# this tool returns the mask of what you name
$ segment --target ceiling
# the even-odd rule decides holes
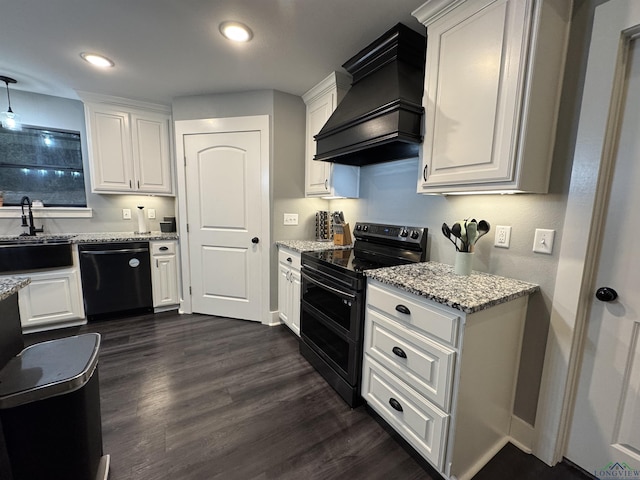
[[[399,21],[424,34],[424,28],[410,13],[425,0],[45,0],[3,1],[0,19],[0,74],[14,78],[19,82],[9,88],[69,98],[78,98],[76,90],[167,104],[176,97],[209,93],[223,93],[263,89],[274,89],[300,96],[334,70],[342,71],[342,64]],[[245,44],[235,44],[223,38],[218,31],[219,24],[226,20],[240,21],[250,26],[254,33],[253,41]],[[107,70],[97,69],[84,62],[78,55],[84,51],[101,53],[115,61],[115,67]],[[4,109],[4,101],[0,99],[0,109]]]

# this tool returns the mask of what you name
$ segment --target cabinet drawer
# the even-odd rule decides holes
[[[392,373],[406,382],[442,409],[449,412],[456,352],[404,327],[400,324],[386,318],[374,310],[368,309],[365,327],[365,341],[364,348],[365,352],[378,361]]]
[[[434,465],[438,470],[442,471],[448,428],[449,416],[412,390],[369,356],[364,354],[362,394],[369,405],[380,415],[418,451]]]
[[[457,345],[458,335],[459,315],[452,309],[439,308],[428,304],[417,296],[403,293],[396,289],[392,291],[381,288],[376,285],[369,283],[367,289],[367,305],[381,311],[390,317],[420,330],[430,337],[435,338],[455,347]]]
[[[176,242],[170,241],[172,242],[151,242],[151,247],[152,255],[161,255],[176,254]]]
[[[301,270],[301,254],[285,248],[279,247],[278,258],[279,262],[288,265],[297,270]]]

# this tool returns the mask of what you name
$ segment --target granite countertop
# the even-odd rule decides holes
[[[468,276],[460,276],[453,273],[453,266],[435,262],[422,262],[412,264],[369,270],[364,271],[367,277],[462,311],[466,313],[473,313],[539,291],[538,285],[504,277],[474,271]]]
[[[131,232],[99,232],[95,233],[81,233],[59,234],[43,234],[35,236],[21,236],[17,235],[9,236],[0,236],[0,241],[32,242],[37,241],[49,242],[60,241],[69,241],[73,243],[108,242],[133,241],[168,240],[177,240],[178,236],[177,232],[166,233],[162,232],[153,232],[146,234],[139,234]]]
[[[348,249],[352,247],[352,245],[346,245],[344,246],[336,245],[331,241],[294,240],[283,240],[281,241],[276,241],[276,245],[288,248],[296,252],[313,251],[331,250]]]
[[[5,299],[9,297],[16,292],[30,283],[31,279],[27,277],[17,277],[12,276],[8,277],[0,277],[0,301]]]

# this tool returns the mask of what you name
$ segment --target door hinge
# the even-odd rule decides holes
[[[192,294],[192,288],[193,287],[189,286],[189,291],[190,297]]]
[[[186,226],[186,230],[188,234],[189,231],[189,224],[187,223]]]
[[[185,154],[184,159],[184,165],[186,168],[187,164],[187,159]]]

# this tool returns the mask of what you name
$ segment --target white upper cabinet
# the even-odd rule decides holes
[[[145,105],[138,102],[130,106],[120,102],[110,102],[89,94],[81,94],[85,102],[85,111],[90,161],[92,192],[99,193],[115,193],[172,195],[170,139],[170,112],[168,107]]]
[[[350,78],[346,75],[334,72],[302,96],[307,107],[306,120],[306,140],[305,193],[307,197],[342,197],[357,198],[359,194],[359,167],[337,164],[321,161],[314,161],[313,158],[316,153],[316,142],[314,137],[322,128],[350,87]]]
[[[426,26],[428,36],[423,104],[425,108],[424,139],[420,154],[418,193],[493,192],[523,192],[546,193],[548,189],[569,26],[571,3],[564,0],[430,0],[412,14]]]

